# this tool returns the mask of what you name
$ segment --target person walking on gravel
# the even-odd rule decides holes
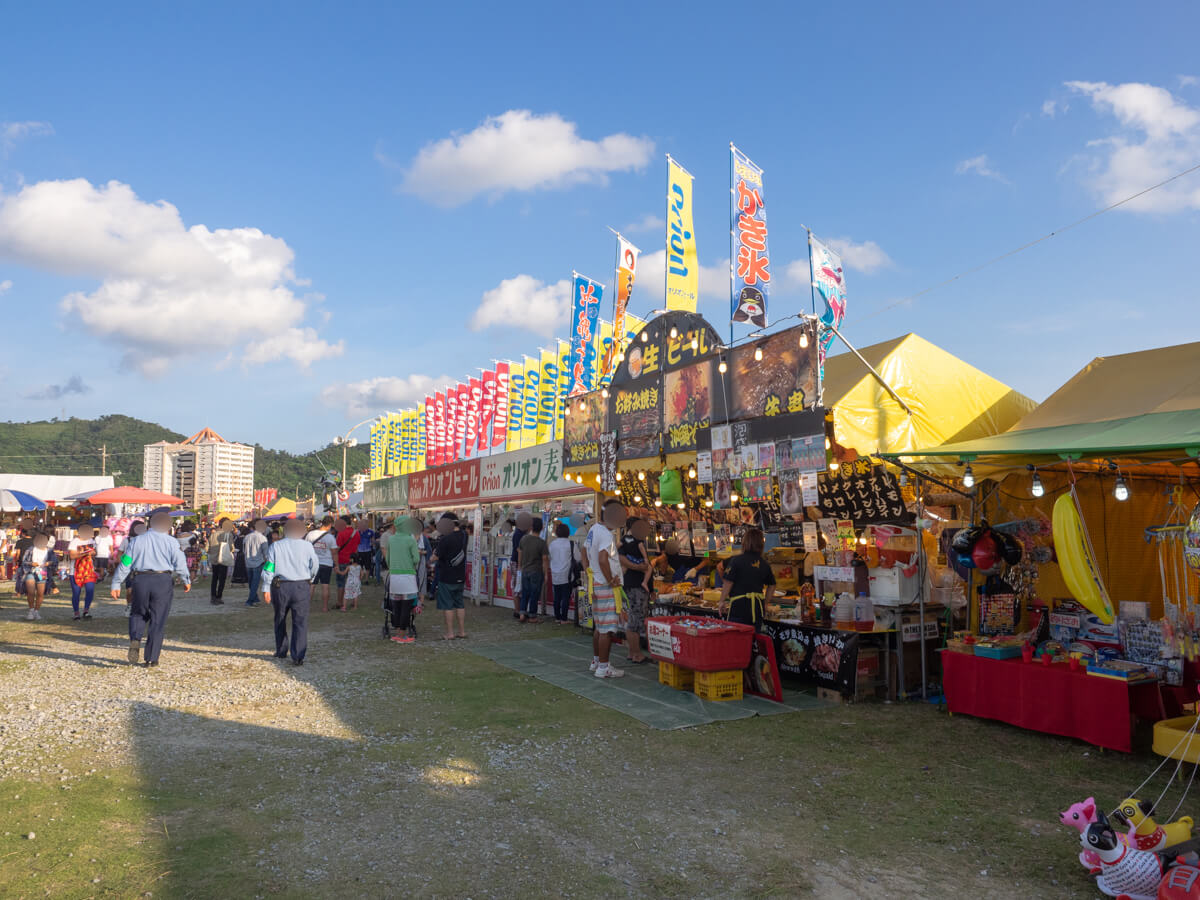
[[[222,518],[218,524],[218,528],[212,535],[208,544],[209,560],[212,571],[212,577],[210,583],[210,602],[215,605],[223,604],[223,592],[229,571],[234,565],[234,546],[237,536],[232,519]]]
[[[269,544],[262,570],[262,588],[265,602],[274,606],[275,656],[281,659],[290,655],[296,667],[303,665],[307,647],[307,625],[311,603],[311,584],[320,566],[312,543],[305,539],[305,526],[302,520],[292,519],[285,524],[284,538]],[[287,619],[290,612],[292,625],[290,645],[288,640]]]
[[[122,585],[131,574],[136,576],[131,587],[129,628],[130,644],[128,657],[130,664],[137,664],[141,638],[146,636],[145,659],[147,667],[158,667],[166,623],[174,597],[174,576],[179,576],[186,594],[192,588],[186,559],[175,538],[169,534],[170,518],[166,512],[152,515],[149,529],[128,544],[113,575],[111,593],[113,600],[119,599]]]

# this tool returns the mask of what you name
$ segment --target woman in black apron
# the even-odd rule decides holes
[[[742,553],[724,564],[722,597],[719,607],[720,613],[731,621],[751,625],[760,630],[765,613],[766,604],[773,598],[775,579],[771,566],[764,558],[764,535],[762,529],[750,528],[746,532],[742,542]]]

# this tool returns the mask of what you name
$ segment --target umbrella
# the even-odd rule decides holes
[[[194,514],[193,511],[187,510],[178,510],[169,513],[169,516],[174,518],[185,517],[189,516]]]
[[[132,486],[108,488],[92,495],[88,498],[90,503],[94,505],[131,503],[136,504],[181,505],[184,501],[180,498],[171,495]]]
[[[48,507],[45,502],[25,492],[9,489],[0,489],[0,509],[12,511],[18,510],[25,511],[44,510]]]

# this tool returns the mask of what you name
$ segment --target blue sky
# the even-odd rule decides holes
[[[878,310],[1200,161],[1200,11],[1191,4],[1142,4],[1133,26],[1126,5],[1009,4],[985,11],[972,4],[861,4],[845,9],[790,3],[755,3],[756,18],[734,15],[730,4],[632,4],[338,4],[42,4],[10,8],[0,39],[0,295],[10,350],[0,360],[5,419],[126,412],[188,433],[208,424],[227,437],[300,451],[321,444],[370,413],[411,404],[442,376],[465,377],[492,360],[530,352],[565,330],[566,280],[573,268],[611,284],[614,249],[608,226],[621,228],[647,255],[631,308],[643,312],[662,304],[651,252],[661,251],[666,152],[695,174],[697,244],[704,267],[701,310],[724,333],[728,316],[728,143],[732,140],[764,169],[773,272],[771,319],[807,309],[805,246],[804,224],[845,249],[849,307],[844,333],[861,346],[914,330],[1039,401],[1092,357],[1199,339],[1200,173],[913,302]]]

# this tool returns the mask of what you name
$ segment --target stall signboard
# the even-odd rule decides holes
[[[599,436],[605,431],[607,402],[601,393],[595,392],[567,400],[569,408],[564,420],[565,439],[564,446],[565,464],[572,467],[593,464],[599,462]]]
[[[619,486],[617,479],[617,453],[616,432],[606,431],[601,433],[599,441],[599,461],[600,487],[602,491],[615,491]]]
[[[817,581],[842,582],[854,582],[854,571],[852,566],[818,566],[814,566],[814,579]]]
[[[853,520],[847,519],[836,519],[837,531],[837,544],[840,550],[854,550],[856,539]]]
[[[806,523],[788,520],[781,523],[779,534],[781,546],[790,547],[800,547],[804,545],[806,532],[804,526],[812,523]]]
[[[647,650],[651,655],[664,660],[675,660],[675,647],[678,642],[672,635],[670,622],[660,621],[651,618],[646,621],[647,637]]]
[[[814,522],[807,521],[803,523],[803,545],[806,552],[813,552],[819,549],[817,526]]]
[[[655,374],[612,389],[610,420],[619,440],[618,456],[623,459],[635,459],[659,455],[659,438],[662,431],[662,399],[661,378]]]
[[[714,389],[714,376],[720,375],[711,359],[703,362],[665,372],[663,376],[663,435],[666,451],[670,453],[697,449],[699,431],[710,428],[714,415],[723,415],[723,409],[717,408],[717,393]]]
[[[483,500],[511,499],[570,492],[573,482],[568,482],[563,475],[563,464],[561,448],[557,442],[551,443],[495,455],[479,460],[479,480],[478,497]]]
[[[773,493],[773,485],[770,470],[766,468],[748,469],[742,473],[742,482],[743,499],[749,502],[764,501],[770,499]]]
[[[850,696],[855,692],[859,638],[856,633],[800,626],[766,620],[763,624],[763,631],[772,638],[775,644],[777,664],[781,674],[837,690]]]
[[[826,472],[818,475],[819,506],[823,515],[849,520],[858,525],[902,522],[911,521],[911,515],[907,510],[894,475],[882,465],[873,465],[867,457],[840,465],[836,472]]]
[[[473,459],[418,472],[408,476],[408,505],[414,508],[428,508],[433,506],[454,505],[478,500],[480,485],[480,459]]]
[[[711,484],[713,481],[712,451],[698,451],[696,464],[697,472],[697,480],[699,484]]]
[[[791,465],[805,473],[813,473],[826,471],[827,465],[827,453],[825,445],[825,436],[823,432],[791,440],[790,453]]]
[[[396,476],[366,481],[364,485],[363,507],[370,510],[393,510],[402,509],[408,506],[408,484],[409,476]]]

